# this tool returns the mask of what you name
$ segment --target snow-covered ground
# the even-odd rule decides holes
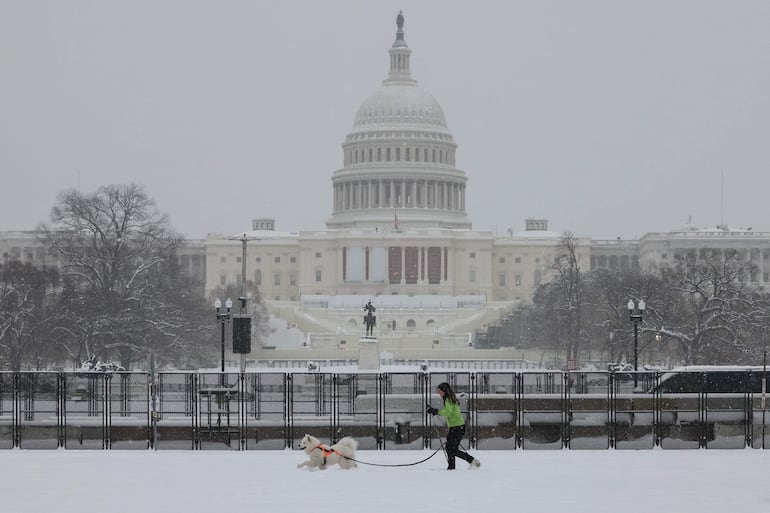
[[[0,510],[10,513],[107,511],[111,513],[208,513],[216,511],[339,513],[355,512],[378,513],[454,511],[458,512],[617,513],[693,513],[766,512],[770,507],[770,488],[767,484],[770,451],[746,450],[638,451],[474,451],[483,464],[480,470],[469,471],[461,460],[455,472],[446,471],[442,452],[421,465],[400,467],[361,466],[347,472],[335,467],[322,472],[295,468],[305,457],[300,451],[211,452],[203,451],[0,451]],[[431,455],[430,451],[360,451],[356,459],[373,463],[394,464],[414,462]]]

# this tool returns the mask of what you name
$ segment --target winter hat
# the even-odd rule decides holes
[[[449,384],[445,382],[441,382],[437,387],[437,389],[438,389],[445,393],[448,393],[451,389]]]

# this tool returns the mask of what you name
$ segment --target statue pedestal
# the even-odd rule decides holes
[[[359,349],[358,368],[364,370],[372,370],[379,371],[380,367],[380,359],[378,341],[375,337],[364,336],[359,341]]]

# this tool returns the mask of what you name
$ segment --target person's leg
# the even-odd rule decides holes
[[[446,450],[448,461],[448,469],[455,469],[455,458],[459,450],[459,445],[462,438],[463,431],[458,427],[453,427],[449,429],[446,441]]]
[[[455,451],[454,455],[464,460],[470,464],[474,458],[464,451],[460,449],[460,445],[465,432],[465,425],[451,429],[456,429],[456,439]]]

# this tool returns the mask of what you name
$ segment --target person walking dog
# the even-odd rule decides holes
[[[455,458],[458,457],[469,463],[471,469],[480,467],[481,464],[479,460],[473,457],[459,447],[465,432],[465,424],[460,409],[459,401],[448,383],[442,382],[437,387],[437,393],[443,400],[443,408],[440,410],[429,405],[426,409],[426,412],[432,415],[439,415],[445,417],[449,429],[446,440],[446,453],[448,461],[448,466],[447,470],[455,470]]]

